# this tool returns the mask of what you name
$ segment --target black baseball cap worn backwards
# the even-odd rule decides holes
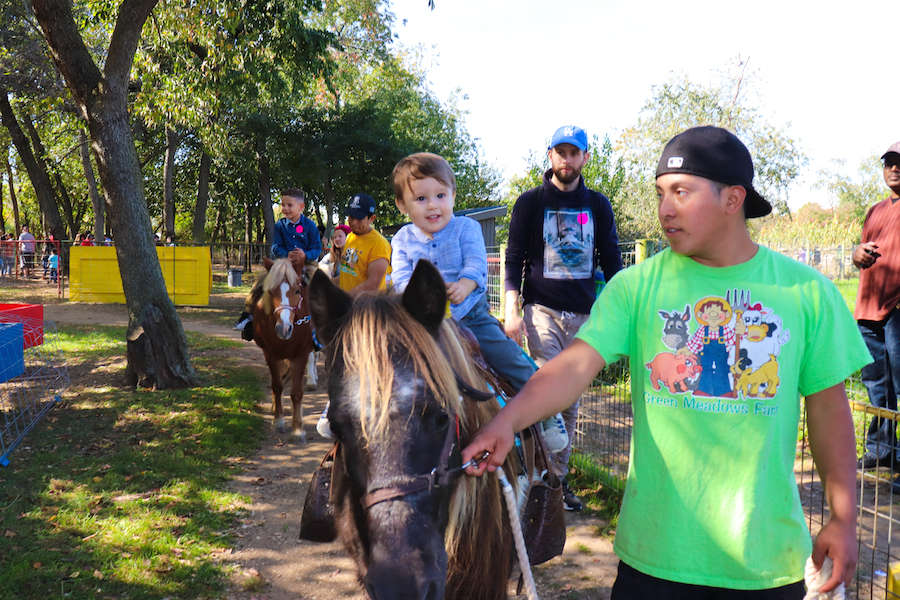
[[[711,126],[690,128],[674,137],[666,145],[658,164],[656,177],[671,173],[683,173],[701,177],[729,185],[740,185],[746,189],[745,214],[747,218],[761,217],[771,213],[773,207],[752,186],[754,171],[751,155],[745,145],[733,134],[725,129]]]

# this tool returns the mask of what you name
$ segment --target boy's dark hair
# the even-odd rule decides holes
[[[299,200],[305,204],[305,194],[303,190],[299,188],[295,187],[288,187],[281,191],[281,196],[287,196],[299,199]]]
[[[442,157],[436,154],[423,152],[410,155],[399,161],[393,170],[391,178],[396,198],[402,200],[404,191],[411,188],[410,180],[419,180],[431,177],[450,188],[455,194],[456,190],[456,181],[454,172],[448,162]]]

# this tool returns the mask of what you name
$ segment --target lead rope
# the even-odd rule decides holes
[[[501,467],[498,467],[495,472],[499,478],[506,502],[519,562],[524,580],[526,595],[529,600],[539,600],[528,557],[519,516],[517,503],[514,490]]]
[[[830,592],[822,593],[818,591],[831,576],[833,568],[833,559],[825,556],[821,570],[817,570],[811,556],[807,561],[805,571],[805,582],[808,590],[804,600],[845,600],[845,587],[843,583]]]

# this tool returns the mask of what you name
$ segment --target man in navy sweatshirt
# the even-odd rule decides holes
[[[563,126],[554,133],[547,151],[551,167],[544,175],[542,185],[527,191],[518,198],[512,211],[506,255],[505,294],[506,298],[505,331],[511,338],[521,345],[523,335],[527,335],[529,351],[538,365],[542,366],[571,343],[580,327],[587,319],[597,293],[595,271],[602,274],[607,281],[623,267],[611,204],[605,196],[586,187],[581,173],[590,156],[586,133],[579,127]],[[570,443],[564,451],[553,455],[554,467],[563,482],[566,510],[581,510],[582,504],[565,483],[578,409],[577,402],[562,413]],[[523,316],[519,314],[520,292],[524,300]]]

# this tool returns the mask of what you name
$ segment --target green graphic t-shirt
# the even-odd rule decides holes
[[[801,581],[811,546],[793,471],[801,397],[836,385],[872,359],[836,286],[813,269],[762,247],[749,262],[727,268],[711,268],[667,250],[615,276],[599,297],[578,337],[596,349],[608,364],[627,354],[630,358],[634,421],[629,474],[614,547],[618,556],[629,565],[651,576],[683,583],[737,589],[766,589]]]

